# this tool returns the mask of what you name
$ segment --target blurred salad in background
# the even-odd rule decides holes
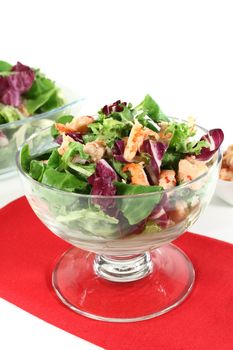
[[[46,77],[39,69],[35,69],[18,62],[14,65],[4,61],[0,61],[0,124],[10,123],[33,115],[43,113],[61,106],[64,105],[64,100],[58,87],[55,82]]]

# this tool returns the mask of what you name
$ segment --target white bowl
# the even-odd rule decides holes
[[[217,185],[216,190],[216,194],[224,201],[233,206],[233,181],[226,181],[219,179]]]

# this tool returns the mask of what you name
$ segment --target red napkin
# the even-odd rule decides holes
[[[196,269],[196,281],[194,289],[188,298],[178,307],[168,313],[156,318],[142,322],[118,324],[92,320],[79,315],[65,307],[57,298],[51,286],[51,273],[55,260],[70,246],[51,233],[39,220],[32,211],[24,196],[0,210],[0,296],[36,316],[64,330],[109,350],[153,349],[164,350],[233,350],[233,245],[198,235],[186,233],[175,242],[191,259]]]

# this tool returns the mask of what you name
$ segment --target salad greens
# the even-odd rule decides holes
[[[56,217],[59,222],[72,228],[82,228],[87,234],[94,233],[102,237],[113,236],[122,231],[122,227],[129,233],[134,233],[145,229],[146,233],[158,232],[176,222],[176,217],[168,204],[168,196],[164,190],[169,190],[183,182],[192,180],[208,170],[206,163],[213,155],[219,147],[223,139],[223,132],[219,129],[211,130],[208,135],[204,135],[200,140],[195,139],[196,133],[195,125],[177,121],[166,116],[151,96],[146,95],[143,101],[135,107],[130,103],[117,101],[100,109],[97,117],[83,116],[76,118],[71,115],[67,115],[60,117],[50,130],[51,136],[50,142],[46,151],[35,154],[30,154],[29,145],[24,145],[21,151],[20,158],[22,169],[35,180],[53,188],[64,191],[92,195],[81,197],[73,197],[70,203],[59,203],[54,193],[47,195],[47,188],[42,188],[40,193],[46,201],[49,207],[56,208]],[[40,103],[47,92],[52,91],[52,86],[48,80],[36,72],[37,79],[27,93],[28,101],[34,100],[38,110],[42,111]],[[184,211],[188,216],[188,210],[198,202],[195,188],[190,188]],[[170,196],[169,202],[175,206],[181,199]],[[51,149],[51,138],[54,145]],[[35,97],[39,94],[40,98]]]
[[[12,106],[5,105],[1,103],[0,104],[0,124],[3,124],[13,122],[24,118],[23,114],[16,108]]]
[[[43,113],[61,106],[65,103],[62,97],[59,89],[54,82],[41,73],[39,69],[34,69],[24,65],[19,62],[13,66],[9,62],[0,61],[0,124],[3,124],[15,121],[27,117],[31,115]]]

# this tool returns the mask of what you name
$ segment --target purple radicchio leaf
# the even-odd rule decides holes
[[[167,213],[169,210],[169,199],[167,194],[165,192],[160,202],[155,207],[149,217],[149,219],[155,221],[155,223],[165,228],[169,226],[170,220],[169,216]]]
[[[75,140],[73,141],[79,142],[83,144],[83,139],[81,134],[76,132],[68,132],[64,134],[71,137]],[[63,140],[63,135],[58,135],[55,140],[57,144],[58,143],[60,145],[62,144]]]
[[[219,148],[222,143],[224,138],[224,134],[222,130],[220,129],[211,129],[208,134],[204,135],[201,139],[210,143],[210,147],[203,147],[200,154],[196,156],[196,159],[203,161],[206,161],[212,158],[215,153]]]
[[[55,142],[59,144],[60,146],[62,144],[63,140],[63,135],[58,135],[55,140]]]
[[[149,179],[151,183],[156,185],[158,182],[158,180],[160,172],[160,168],[162,161],[164,155],[167,149],[168,145],[162,142],[160,142],[149,140],[145,140],[140,150],[141,151],[146,153],[149,154],[150,158],[150,162],[146,167],[146,171],[148,175]]]
[[[13,73],[8,76],[4,77],[0,77],[0,100],[3,104],[10,105],[16,107],[20,106],[21,102],[21,95],[30,89],[32,85],[35,78],[34,71],[29,67],[22,64],[19,62],[11,68]]]
[[[0,76],[0,99],[1,97],[8,88],[8,83],[6,77]]]
[[[114,196],[116,193],[116,187],[112,184],[114,183],[112,182],[117,180],[117,175],[116,173],[110,165],[103,159],[101,159],[97,164],[95,173],[88,178],[88,182],[92,185],[91,195],[110,196]],[[94,198],[92,203],[99,205],[103,209],[109,209],[107,208],[112,207],[116,204],[115,203],[114,199],[108,198]]]
[[[7,88],[2,95],[0,99],[0,103],[1,102],[6,105],[10,105],[14,107],[19,107],[21,103],[21,101],[20,92],[16,90],[9,88]]]
[[[16,73],[11,75],[7,76],[9,86],[13,89],[20,92],[22,94],[29,90],[31,87],[35,78],[35,74],[33,70],[29,67],[24,65],[19,62],[16,62],[18,63],[14,66],[13,66],[11,71]]]
[[[151,214],[149,218],[151,220],[155,221],[156,224],[160,225],[160,226],[165,228],[166,227],[169,225],[170,220],[166,212],[166,211],[163,206],[159,204],[156,207]]]
[[[116,160],[124,163],[128,163],[125,159],[123,155],[124,153],[125,148],[125,144],[123,140],[117,140],[114,145],[114,147],[112,151],[113,156],[115,159]]]
[[[79,142],[83,144],[83,139],[81,134],[77,132],[67,132],[66,135],[71,137],[77,142]]]
[[[115,102],[114,103],[109,105],[105,105],[102,109],[102,112],[107,116],[114,112],[119,112],[123,111],[125,105],[126,107],[127,103],[125,102],[121,102],[121,100],[119,100]]]

